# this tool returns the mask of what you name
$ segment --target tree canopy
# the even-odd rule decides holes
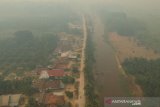
[[[142,58],[134,58],[130,59],[126,59],[123,64],[123,66],[125,70],[128,74],[131,74],[135,76],[136,78],[137,83],[140,84],[144,92],[145,96],[154,97],[159,97],[160,95],[160,82],[159,84],[160,76],[160,72],[159,74],[160,68],[160,59],[154,60],[149,60]]]
[[[58,37],[53,34],[49,34],[41,36],[35,36],[29,31],[18,31],[16,32],[15,32],[13,37],[4,40],[0,40],[0,69],[4,71],[5,73],[8,72],[17,70],[19,68],[23,69],[24,71],[33,69],[38,65],[44,66],[48,64],[49,62],[49,55],[51,55],[57,45]]]

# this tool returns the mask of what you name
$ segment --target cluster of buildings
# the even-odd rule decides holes
[[[69,84],[69,85],[63,82],[64,77],[65,77],[69,76],[74,78],[76,81],[76,79],[73,75],[72,68],[74,64],[78,65],[79,62],[80,64],[80,55],[79,55],[81,52],[81,39],[76,39],[72,37],[68,37],[62,36],[60,40],[60,43],[54,52],[53,55],[56,56],[54,59],[53,65],[49,65],[45,68],[41,68],[37,70],[37,72],[38,78],[34,80],[33,81],[32,83],[33,87],[39,90],[39,93],[36,93],[34,96],[35,100],[40,104],[44,104],[48,106],[46,107],[57,107],[57,105],[60,105],[65,107],[66,102],[74,101],[73,100],[73,99],[71,100],[67,97],[65,93],[66,91],[70,91],[73,92],[74,98],[78,98],[75,92],[78,92],[78,88],[77,91],[75,91],[74,84]],[[80,42],[77,44],[76,40]]]
[[[76,51],[74,50],[78,49],[82,47],[82,43],[83,41],[82,37],[80,37],[68,34],[64,33],[59,33],[60,40],[57,48],[55,51],[56,52],[66,52],[70,50],[71,51]]]
[[[24,76],[25,77],[32,77],[34,78],[31,85],[36,89],[38,90],[38,93],[34,93],[32,97],[33,97],[38,104],[42,104],[47,106],[45,107],[57,107],[61,106],[65,107],[66,103],[71,102],[72,106],[75,103],[78,98],[78,85],[77,87],[79,76],[75,76],[75,72],[72,71],[73,67],[77,66],[78,70],[79,69],[81,54],[82,41],[81,37],[67,36],[63,35],[61,36],[60,37],[60,41],[51,58],[53,58],[54,59],[53,64],[49,65],[45,68],[41,66],[37,67],[36,69],[31,72],[26,72]],[[8,95],[1,95],[0,98],[0,107],[24,107],[30,96],[26,96],[21,94],[12,94]],[[65,77],[71,77],[75,79],[76,83],[71,84],[65,83],[63,81]],[[6,78],[6,80],[10,80],[10,77],[14,77],[14,79],[19,80],[23,79],[23,77],[19,78],[14,74],[13,73],[9,75],[11,76]],[[73,94],[73,99],[71,99],[66,95],[66,91],[72,92]],[[79,71],[78,73],[76,75],[79,75]]]
[[[16,80],[20,80],[20,81],[27,77],[32,77],[34,78],[32,82],[32,87],[38,90],[36,94],[35,92],[32,96],[26,96],[22,94],[17,94],[1,95],[0,98],[0,107],[25,107],[25,105],[29,99],[31,97],[33,97],[38,104],[43,104],[47,106],[48,107],[57,107],[61,106],[65,107],[66,102],[72,102],[73,105],[73,100],[75,98],[79,99],[78,98],[78,86],[74,84],[68,84],[63,82],[64,77],[70,77],[74,78],[77,83],[79,76],[76,75],[80,73],[78,73],[75,75],[72,71],[73,65],[78,67],[76,68],[80,69],[79,68],[81,57],[81,52],[82,44],[83,40],[82,37],[64,33],[61,33],[58,35],[60,39],[57,47],[51,56],[51,62],[53,58],[53,64],[49,65],[45,68],[38,64],[36,69],[30,72],[26,72],[22,75],[21,76],[20,72],[18,76],[15,72],[9,74],[5,79],[6,80],[11,80],[9,81]],[[82,26],[81,25],[69,23],[69,28],[71,29],[75,29],[82,30]],[[66,92],[67,91],[73,92],[73,96],[75,96],[71,100],[67,97]],[[16,69],[20,70],[23,68],[18,68]]]
[[[33,87],[39,90],[39,93],[36,93],[34,96],[35,100],[40,104],[44,104],[48,107],[57,107],[57,105],[62,105],[62,107],[65,103],[65,95],[64,88],[65,90],[65,85],[62,81],[62,80],[65,75],[65,71],[62,69],[52,69],[46,68],[48,69],[43,69],[38,72],[38,76],[40,77],[32,82]]]

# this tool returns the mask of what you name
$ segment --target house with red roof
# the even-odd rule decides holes
[[[45,90],[57,90],[64,89],[64,85],[62,81],[60,80],[54,80],[52,81],[48,80],[50,81],[43,80],[39,80],[35,82],[34,81],[33,86],[38,89],[39,89],[40,92],[43,92]]]
[[[65,103],[65,100],[64,95],[55,95],[52,93],[44,93],[46,94],[42,93],[40,93],[36,95],[35,98],[38,103],[46,105],[44,106],[47,107],[60,107],[58,106],[64,107]]]
[[[51,93],[49,93],[44,96],[45,100],[44,98],[44,104],[48,106],[46,107],[57,107],[57,105],[62,106],[64,106],[65,103],[64,96],[57,96]]]
[[[64,70],[62,69],[51,69],[53,70],[48,70],[42,71],[39,78],[42,79],[54,78],[55,79],[62,79],[65,75]]]

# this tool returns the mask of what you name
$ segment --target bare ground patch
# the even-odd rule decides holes
[[[155,59],[160,58],[160,54],[156,53],[153,49],[147,48],[142,45],[137,41],[139,40],[133,39],[135,38],[125,36],[121,36],[116,33],[110,33],[109,36],[109,41],[111,42],[117,53],[118,59],[119,57],[120,62],[123,62],[126,58],[139,57],[145,58],[148,59]]]

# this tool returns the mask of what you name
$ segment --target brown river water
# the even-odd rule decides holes
[[[117,62],[113,48],[105,41],[104,36],[104,26],[99,17],[94,17],[93,20],[94,33],[93,34],[93,40],[95,47],[95,60],[96,60],[94,68],[95,82],[96,89],[99,96],[100,102],[103,106],[104,97],[119,97],[126,96],[130,95],[127,93],[129,92],[128,89],[127,81],[123,76],[121,73],[118,62]]]

